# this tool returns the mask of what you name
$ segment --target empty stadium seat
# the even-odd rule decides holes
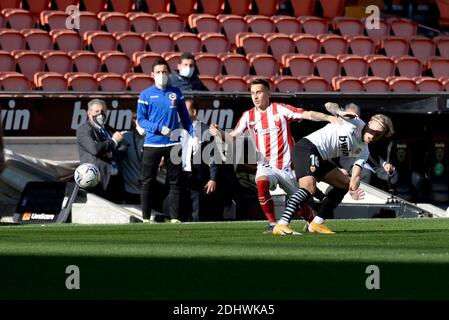
[[[69,88],[74,91],[97,91],[98,89],[98,85],[96,80],[91,74],[83,72],[70,72],[72,73],[67,73],[63,76],[67,79]]]
[[[395,64],[393,60],[389,57],[384,56],[380,55],[368,55],[364,57],[366,58],[365,59],[369,64],[371,72],[372,75],[384,78],[391,76],[394,76],[395,72]]]
[[[162,32],[169,34],[173,32],[183,32],[184,30],[184,23],[182,19],[179,15],[167,13],[155,13],[154,15],[158,23],[159,30]]]
[[[135,0],[109,0],[110,4],[111,3],[113,11],[115,12],[124,13],[132,12],[135,5]]]
[[[449,77],[441,77],[437,80],[439,80],[443,87],[445,91],[449,91]]]
[[[51,0],[28,0],[27,3],[29,11],[33,16],[37,17],[41,11],[50,9],[51,5]]]
[[[394,35],[397,36],[404,37],[408,37],[413,36],[417,34],[417,24],[414,22],[410,20],[401,18],[392,18],[387,21],[390,23],[391,29]]]
[[[333,27],[334,31],[338,31],[339,34],[345,36],[363,35],[364,30],[364,26],[363,24],[359,19],[346,17],[335,17],[333,20]]]
[[[194,12],[195,12],[195,9],[197,0],[171,0],[173,3],[176,14],[178,15],[185,20],[187,20],[188,16]]]
[[[396,65],[397,70],[399,75],[402,76],[409,77],[413,77],[420,76],[422,73],[422,66],[421,62],[417,58],[410,56],[394,56],[393,59]]]
[[[310,57],[314,63],[320,77],[323,77],[326,81],[331,82],[333,77],[340,75],[340,66],[339,62],[336,57],[331,55],[325,54],[314,54],[310,56]]]
[[[255,71],[253,72],[257,75],[268,77],[278,74],[278,70],[279,68],[277,60],[273,56],[269,54],[251,53],[246,56],[250,63],[250,67]]]
[[[150,32],[154,32],[158,31],[158,26],[156,18],[154,16],[147,13],[137,12],[130,12],[126,14],[130,22],[132,32],[133,31],[139,33]]]
[[[72,58],[65,52],[61,51],[49,50],[41,51],[41,54],[44,59],[46,65],[46,69],[51,72],[55,72],[60,74],[64,74],[68,72],[73,72],[73,63]]]
[[[386,55],[392,57],[390,56],[395,56],[408,55],[409,51],[409,42],[405,38],[394,36],[390,37],[387,37],[381,40],[379,44],[380,48],[385,50]]]
[[[316,38],[316,36],[308,34],[291,34],[290,36],[294,42],[298,53],[308,55],[321,52],[321,45],[320,41]]]
[[[170,35],[172,38],[175,44],[175,48],[177,51],[184,52],[200,52],[202,47],[201,40],[198,36],[192,33],[186,32],[175,32]]]
[[[78,31],[80,35],[82,35],[87,31],[99,31],[101,28],[101,23],[100,21],[94,13],[90,12],[81,11],[80,13],[79,11],[79,25],[80,29]]]
[[[160,32],[145,32],[141,35],[144,37],[146,43],[149,47],[150,51],[158,53],[169,52],[174,51],[174,47],[175,45],[173,39],[167,34]]]
[[[245,56],[239,54],[231,53],[223,53],[225,54],[220,54],[219,57],[220,58],[222,62],[227,75],[238,76],[243,76],[249,74],[249,63],[247,60]]]
[[[275,26],[274,22],[270,19],[270,17],[258,15],[248,15],[244,17],[244,19],[248,25],[248,29],[250,32],[262,34],[267,33],[273,33],[275,30]]]
[[[103,51],[98,53],[98,55],[101,60],[102,65],[106,68],[107,72],[112,73],[123,74],[131,71],[131,61],[129,57],[124,53],[117,51]]]
[[[362,82],[364,86],[365,91],[368,92],[376,93],[383,92],[389,92],[390,88],[388,83],[384,78],[373,76],[364,76],[366,77],[361,77],[359,78]]]
[[[413,79],[417,85],[418,91],[421,92],[425,92],[432,93],[439,92],[444,90],[444,88],[442,84],[438,79],[430,77],[415,77]]]
[[[0,2],[0,9],[9,8],[20,8],[21,4],[21,0],[3,0],[1,1]]]
[[[368,74],[369,64],[362,56],[346,54],[347,55],[341,55],[337,56],[343,71],[346,76],[359,77],[365,76]]]
[[[126,54],[130,58],[132,58],[133,54],[136,52],[145,50],[145,41],[139,33],[131,32],[116,32],[112,35],[115,37],[118,49]]]
[[[168,64],[172,72],[177,69],[177,65],[179,64],[179,60],[182,54],[181,52],[165,52],[161,54],[162,58],[164,58]]]
[[[216,17],[216,16],[208,14],[191,14],[188,19],[190,28],[196,32],[197,33],[209,32],[218,33],[220,32],[220,23]]]
[[[14,29],[19,29],[17,30],[33,28],[35,27],[36,18],[35,20],[28,10],[8,8],[1,11],[6,21],[8,27]]]
[[[41,25],[45,26],[47,30],[61,29],[65,29],[66,27],[66,22],[69,17],[68,13],[67,13],[63,11],[57,11],[45,10],[40,13],[40,21]]]
[[[277,14],[279,10],[279,1],[277,0],[255,0],[256,8],[257,6],[257,11],[259,15],[270,16]]]
[[[68,86],[67,79],[65,79],[63,75],[55,72],[37,72],[34,76],[34,81],[35,87],[45,91],[68,91]]]
[[[284,34],[274,33],[268,33],[263,36],[267,40],[270,51],[277,61],[280,62],[283,54],[290,53],[295,53],[295,44],[293,40],[288,36]]]
[[[168,0],[145,0],[148,8],[149,12],[152,13],[170,12],[170,1]]]
[[[204,53],[198,53],[200,54],[195,54],[195,60],[196,66],[200,75],[205,75],[214,77],[220,74],[221,74],[222,67],[222,63],[221,59],[214,54]]]
[[[225,0],[199,0],[199,3],[204,13],[208,14],[217,15],[222,13],[224,9],[225,5]]]
[[[101,71],[101,60],[96,54],[92,52],[75,50],[68,52],[69,55],[72,59],[75,69],[75,71],[84,73],[93,74]]]
[[[293,8],[294,14],[296,16],[311,16],[314,14],[315,8],[316,0],[290,0],[290,2]]]
[[[20,68],[20,72],[26,76],[29,81],[33,80],[34,73],[45,70],[45,62],[42,56],[37,52],[30,50],[17,50],[10,53],[15,57],[16,65]]]
[[[4,51],[0,51],[0,72],[10,72],[15,71],[15,62],[14,57],[9,53],[11,52]]]
[[[275,24],[275,25],[277,32],[289,35],[295,33],[300,33],[301,31],[301,25],[299,21],[295,17],[280,15],[276,15],[271,17],[271,19]]]
[[[236,35],[239,33],[248,31],[248,27],[246,21],[241,16],[235,15],[221,14],[216,17],[220,21],[220,25],[229,42],[232,44],[236,44]]]
[[[346,37],[347,42],[349,47],[349,51],[354,54],[361,55],[361,56],[373,54],[375,53],[376,46],[373,40],[366,36],[356,35],[357,36],[352,36]]]
[[[34,50],[34,51],[49,50],[53,49],[53,40],[52,38],[47,32],[40,29],[24,29],[20,31],[24,35],[27,47],[27,49]]]
[[[245,54],[252,53],[268,53],[268,44],[264,37],[259,34],[255,34],[246,32],[236,34],[236,44],[240,51]]]
[[[449,58],[439,57],[431,57],[428,61],[428,68],[432,71],[433,77],[437,78],[442,77],[448,77],[449,75]]]
[[[375,28],[371,29],[365,28],[367,35],[377,43],[377,42],[386,37],[390,36],[390,32],[391,28],[389,22],[383,19],[378,19],[379,27],[380,28]],[[365,22],[364,20],[361,21]]]
[[[117,47],[116,40],[111,33],[103,31],[89,31],[84,33],[84,41],[85,45],[89,47],[93,51],[97,53],[101,51],[112,50],[116,50]]]
[[[230,46],[229,42],[223,34],[219,33],[202,33],[198,34],[198,36],[201,40],[203,50],[201,51],[205,51],[208,53],[218,54],[221,53],[229,52],[230,48]]]
[[[97,14],[102,11],[106,11],[107,7],[107,1],[109,0],[82,0],[85,10],[93,13]]]
[[[231,14],[243,16],[247,15],[251,13],[252,5],[251,0],[227,0]]]
[[[334,91],[349,92],[363,92],[364,90],[364,86],[361,80],[360,81],[357,77],[345,76],[337,76],[332,79],[332,84]]]
[[[124,80],[125,78],[127,88],[131,91],[136,92],[140,92],[154,84],[154,80],[153,79],[150,75],[146,74],[136,73],[127,73],[123,75]]]
[[[337,16],[343,16],[344,14],[344,10],[345,0],[320,0],[320,2],[323,12],[323,17],[328,18],[333,18]]]
[[[449,58],[449,37],[447,36],[436,36],[438,37],[434,37],[433,40],[435,43],[437,48],[440,55],[440,56]]]
[[[303,76],[305,77],[300,77],[298,78],[300,81],[305,92],[325,92],[332,91],[330,86],[328,82],[323,77],[313,76]]]
[[[131,24],[128,18],[124,13],[114,12],[101,12],[97,14],[101,22],[101,25],[110,33],[122,31],[130,31],[131,29]]]
[[[10,29],[0,29],[0,49],[3,50],[9,51],[18,50],[22,50],[26,48],[26,44],[25,37],[18,30]]]
[[[51,30],[49,33],[52,37],[55,44],[55,48],[66,52],[78,50],[83,50],[83,40],[77,31],[62,29]]]
[[[440,26],[449,26],[449,4],[447,1],[443,0],[436,0],[436,3],[439,9],[440,17],[439,22]]]
[[[6,22],[5,18],[1,12],[0,13],[0,29],[5,28],[6,28]]]
[[[97,73],[93,75],[96,80],[101,91],[108,91],[112,92],[117,91],[126,91],[127,87],[125,79],[122,78],[119,74],[113,73]]]
[[[417,36],[409,38],[409,39],[410,46],[413,56],[419,59],[422,64],[426,63],[428,57],[435,56],[435,51],[436,47],[435,42],[428,38],[426,37]]]
[[[296,77],[313,75],[314,71],[314,64],[310,57],[306,55],[298,54],[285,54],[282,58],[282,62],[285,67],[289,70],[291,75]]]
[[[341,36],[332,34],[322,34],[317,36],[317,39],[320,40],[321,46],[327,54],[335,55],[347,53],[348,49],[348,44],[345,39]]]
[[[157,53],[151,52],[139,51],[141,52],[135,52],[132,57],[133,59],[133,67],[135,68],[139,68],[141,69],[143,73],[150,75],[152,71],[152,63],[157,60],[161,58],[161,55]]]
[[[209,91],[220,91],[220,86],[218,82],[214,77],[207,75],[199,75],[199,77],[202,83],[207,87]]]
[[[57,9],[63,11],[70,5],[80,6],[79,5],[80,0],[53,0],[56,5]]]
[[[4,73],[0,73],[0,87],[2,91],[21,91],[32,90],[32,84],[23,74],[15,72],[6,72]]]
[[[325,19],[313,16],[303,16],[298,18],[302,26],[302,29],[304,33],[316,35],[328,33],[328,23]]]
[[[386,79],[390,86],[390,89],[395,92],[406,93],[413,93],[418,91],[417,86],[414,80],[410,78],[406,77],[388,77]]]
[[[294,93],[295,92],[299,92],[303,91],[301,82],[299,81],[297,77],[289,76],[274,76],[271,78],[275,86],[276,91],[285,93],[290,92]]]
[[[239,76],[225,75],[227,76],[217,76],[216,78],[219,84],[223,91],[226,91],[230,92],[231,91],[244,92],[248,91],[248,86],[246,82]]]

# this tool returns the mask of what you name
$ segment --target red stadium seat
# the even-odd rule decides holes
[[[101,22],[101,25],[110,33],[122,31],[130,31],[131,29],[131,24],[128,18],[124,13],[112,12],[101,12],[97,14]]]
[[[389,22],[383,19],[378,19],[379,24],[379,28],[368,29],[368,28],[365,29],[368,36],[369,37],[375,41],[376,43],[382,39],[386,37],[390,36],[390,32],[391,28]],[[363,23],[366,20],[362,20]]]
[[[316,36],[319,41],[320,39],[321,47],[324,48],[325,53],[333,55],[343,54],[347,53],[348,49],[348,44],[345,39],[341,36],[330,34],[324,34]]]
[[[436,0],[436,3],[439,9],[440,17],[439,22],[440,26],[449,26],[449,3],[445,0]]]
[[[244,17],[244,19],[248,25],[248,29],[250,32],[262,34],[267,33],[271,33],[275,32],[275,26],[274,22],[270,19],[270,17],[258,15],[248,15]]]
[[[97,91],[98,89],[98,85],[96,79],[90,74],[83,72],[74,72],[70,73],[67,73],[63,76],[67,79],[69,88],[74,91]]]
[[[153,79],[150,75],[146,74],[136,73],[127,73],[123,75],[124,80],[125,78],[127,88],[131,91],[136,92],[140,92],[154,84],[154,80]]]
[[[296,16],[313,16],[315,10],[315,6],[316,0],[290,0],[290,2],[293,8],[294,14]]]
[[[101,51],[112,50],[116,50],[117,47],[116,40],[111,33],[103,31],[89,31],[84,33],[84,41],[85,45],[89,47],[92,51],[97,53]]]
[[[114,12],[127,13],[133,11],[135,2],[135,0],[109,0],[112,6],[112,8]]]
[[[154,32],[158,31],[158,26],[156,18],[154,16],[147,13],[135,12],[130,12],[126,14],[130,22],[131,26],[131,30],[138,33],[150,32]]]
[[[226,53],[219,55],[219,59],[220,58],[222,62],[227,75],[238,76],[242,77],[242,76],[249,74],[249,63],[246,58],[245,56],[239,54],[231,53]]]
[[[207,14],[217,15],[222,13],[224,9],[224,6],[225,0],[199,0],[199,4],[200,3],[204,13]]]
[[[250,66],[254,71],[256,75],[268,77],[278,74],[279,66],[277,60],[271,55],[269,54],[251,53],[247,55],[248,62],[250,62]]]
[[[0,1],[0,9],[9,8],[21,8],[21,0],[4,0]]]
[[[328,82],[324,78],[316,76],[303,76],[305,77],[300,77],[298,78],[300,81],[305,92],[325,92],[332,91],[332,90]]]
[[[295,17],[280,15],[270,17],[275,24],[277,31],[277,32],[289,35],[295,33],[300,33],[301,31],[301,24]]]
[[[173,32],[183,32],[184,30],[184,23],[182,19],[179,15],[167,13],[155,13],[154,15],[158,23],[158,24],[160,31],[169,34]]]
[[[171,71],[173,71],[177,69],[177,65],[179,64],[179,60],[182,54],[181,52],[165,52],[161,54],[162,58],[164,58],[169,65]]]
[[[328,23],[325,19],[317,17],[311,16],[303,16],[298,18],[302,26],[302,29],[304,33],[316,35],[328,33]]]
[[[314,71],[314,64],[310,57],[306,55],[298,54],[285,54],[282,59],[284,67],[290,70],[291,75],[296,77],[313,75]]]
[[[433,77],[437,78],[444,77],[448,77],[449,75],[449,58],[439,57],[433,57],[428,60],[428,68],[432,71]]]
[[[65,11],[68,6],[72,5],[79,6],[79,4],[80,0],[52,0],[55,2],[57,9],[61,11]]]
[[[1,12],[0,13],[0,29],[6,28],[6,22],[5,18]]]
[[[25,49],[26,45],[25,37],[18,30],[8,29],[0,29],[0,49],[3,50],[10,51],[17,50],[21,50]]]
[[[62,11],[55,11],[45,10],[40,13],[40,24],[51,30],[58,29],[66,29],[66,22],[69,17],[69,16],[66,12]]]
[[[341,17],[335,17],[333,20],[333,28],[334,30],[338,30],[339,34],[345,36],[363,35],[364,31],[364,25],[360,20],[355,18]]]
[[[55,72],[60,74],[64,74],[68,72],[73,72],[73,62],[71,57],[65,52],[61,51],[50,50],[45,50],[40,52],[45,61],[46,69],[51,72]]]
[[[218,82],[214,77],[206,75],[199,75],[199,77],[203,84],[207,87],[209,91],[220,91],[220,86]]]
[[[119,91],[126,91],[127,89],[126,81],[119,74],[113,73],[97,73],[93,75],[96,80],[101,91],[106,91],[110,92]]]
[[[84,5],[85,10],[93,13],[97,14],[102,11],[106,11],[107,9],[107,1],[109,0],[81,0]]]
[[[55,72],[37,72],[34,76],[34,81],[35,87],[41,89],[45,91],[68,91],[68,86],[67,79],[65,79],[63,75]]]
[[[8,27],[19,30],[24,29],[34,28],[36,20],[29,11],[21,9],[14,9],[11,8],[7,9],[2,9],[2,13],[5,18]]]
[[[422,73],[422,66],[421,62],[417,58],[409,56],[397,56],[392,58],[396,64],[396,67],[399,75],[402,76],[409,77],[413,77],[420,76]]]
[[[208,53],[218,54],[221,53],[229,52],[230,48],[230,46],[229,42],[223,34],[217,33],[202,33],[198,34],[198,36],[201,40],[202,42],[203,52],[204,50]]]
[[[419,92],[424,92],[433,93],[437,92],[444,91],[444,87],[440,81],[438,79],[430,77],[416,77],[412,79],[416,82],[417,86]]]
[[[284,34],[274,33],[268,33],[263,36],[267,40],[269,48],[272,54],[278,62],[280,62],[283,54],[290,53],[295,53],[295,44],[293,40],[288,36]]]
[[[152,71],[152,63],[157,60],[161,58],[160,54],[151,52],[139,51],[141,52],[135,52],[133,55],[133,67],[135,68],[139,68],[141,69],[143,73],[150,75]]]
[[[117,51],[103,51],[98,53],[98,55],[101,60],[102,65],[104,66],[109,73],[114,73],[123,74],[131,71],[131,61],[129,57],[124,53]]]
[[[49,10],[51,7],[51,0],[34,0],[30,1],[27,1],[28,6],[29,10],[30,13],[35,16],[38,16],[41,11],[45,10]]]
[[[4,51],[0,51],[0,72],[10,72],[15,71],[15,62],[14,57],[9,53],[11,52]]]
[[[263,35],[246,32],[242,33],[238,33],[236,36],[236,46],[246,54],[251,53],[268,53],[268,44]]]
[[[182,19],[186,21],[189,15],[196,11],[195,10],[197,0],[170,0],[172,1],[175,8],[175,11],[177,15],[181,16]]]
[[[321,45],[320,41],[316,38],[316,36],[308,34],[291,34],[290,36],[295,43],[296,49],[298,53],[308,55],[321,52]]]
[[[69,56],[72,58],[75,68],[76,72],[82,72],[90,74],[93,74],[101,71],[101,61],[99,57],[95,53],[86,51],[80,51],[77,50],[68,52]]]
[[[406,93],[413,93],[418,91],[417,85],[413,79],[406,77],[389,77],[386,79],[390,86],[390,89],[395,92]]]
[[[343,16],[344,12],[345,0],[320,0],[320,3],[323,10],[323,17],[328,18],[333,18],[337,16]]]
[[[248,86],[246,82],[239,76],[217,76],[216,79],[218,82],[223,91],[232,92],[230,91],[243,92],[247,92],[248,90]]]
[[[51,35],[55,44],[55,48],[66,52],[78,50],[83,50],[83,41],[80,35],[76,31],[63,29],[58,29],[50,31],[50,35]]]
[[[101,27],[101,23],[100,21],[94,13],[81,11],[79,14],[79,24],[80,28],[78,31],[80,35],[82,35],[87,31],[100,31]]]
[[[279,1],[277,0],[255,0],[255,4],[256,4],[258,10],[257,11],[259,15],[270,16],[272,16],[278,13],[279,9]]]
[[[227,1],[229,5],[231,14],[243,16],[247,15],[251,13],[252,5],[251,0],[227,0]]]
[[[3,73],[0,73],[0,87],[2,91],[26,91],[31,90],[33,89],[32,84],[23,74],[15,72],[7,72]]]
[[[275,87],[273,82],[270,77],[266,76],[254,75],[247,75],[243,77],[243,80],[245,80],[247,84],[247,88],[248,88],[250,83],[255,80],[258,79],[262,79],[266,80],[269,84],[270,86],[270,90],[274,90]],[[247,90],[248,92],[248,89]]]
[[[347,54],[349,55],[340,55],[337,57],[344,72],[346,76],[359,77],[365,76],[368,75],[369,64],[367,62],[362,56],[355,55],[351,55]]]
[[[37,52],[30,50],[17,50],[10,53],[15,57],[16,64],[20,69],[21,73],[25,75],[29,81],[33,80],[34,73],[45,70],[45,62],[42,56]]]
[[[220,31],[220,23],[216,17],[212,15],[208,14],[191,14],[188,19],[190,27],[193,30],[197,33],[209,32],[212,33],[219,33]]]
[[[366,92],[374,92],[372,93],[381,92],[389,92],[390,88],[388,83],[384,78],[372,76],[364,76],[366,77],[361,77],[359,78],[362,82],[364,84],[364,88]]]
[[[289,76],[274,76],[271,78],[274,83],[275,87],[278,92],[283,92],[285,93],[290,92],[294,93],[295,92],[299,92],[303,91],[301,82],[299,81],[297,77]]]
[[[145,0],[150,13],[153,13],[170,12],[170,1],[168,0]]]
[[[160,32],[145,32],[141,35],[144,37],[146,44],[150,47],[150,51],[158,53],[169,52],[174,51],[174,47],[175,45],[173,39],[167,34]]]
[[[117,32],[112,35],[115,37],[117,45],[120,51],[124,52],[129,58],[132,58],[133,54],[136,52],[145,50],[145,41],[139,33],[131,32]]]
[[[449,91],[449,77],[440,77],[439,80],[441,83],[445,91]]]
[[[334,91],[349,92],[363,92],[364,90],[364,86],[361,80],[360,81],[357,77],[345,76],[337,76],[332,79],[332,84]]]
[[[390,37],[387,37],[380,41],[380,48],[384,49],[387,56],[391,56],[408,55],[409,51],[409,42],[405,38],[394,36]]]
[[[195,54],[196,66],[200,75],[205,75],[214,77],[220,74],[221,74],[222,68],[222,63],[221,59],[214,54],[204,53],[198,53],[200,54]]]
[[[356,35],[358,36],[352,36],[346,37],[349,47],[349,51],[350,49],[351,53],[363,56],[365,55],[374,54],[376,48],[375,44],[373,40],[366,36]]]
[[[414,22],[410,20],[401,18],[392,18],[387,21],[389,22],[394,35],[397,36],[402,37],[406,37],[415,36],[417,33],[417,24]]]
[[[53,42],[52,38],[47,32],[40,29],[24,29],[20,31],[24,35],[28,49],[36,51],[46,50],[50,50],[53,49]]]
[[[170,35],[175,43],[175,48],[177,51],[184,52],[200,52],[202,46],[200,38],[195,34],[187,32],[175,32]]]
[[[220,14],[220,15],[216,16],[220,23],[220,25],[224,32],[228,40],[231,44],[235,44],[237,34],[243,32],[248,32],[248,27],[246,22],[241,16],[235,15]]]
[[[380,55],[368,55],[364,57],[367,62],[369,63],[371,72],[374,76],[385,78],[390,76],[394,76],[395,72],[395,64],[393,60],[389,57],[384,56]]]
[[[438,37],[434,37],[433,40],[435,43],[437,48],[440,55],[440,56],[444,57],[449,58],[449,37],[447,36],[436,36]]]
[[[319,75],[325,79],[330,83],[333,77],[340,75],[340,64],[336,57],[326,54],[314,54],[310,56],[310,57],[314,63]]]

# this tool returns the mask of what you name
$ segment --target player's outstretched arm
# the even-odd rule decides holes
[[[304,111],[301,118],[313,121],[326,121],[332,123],[339,123],[339,121],[337,118],[337,117],[325,114],[320,112],[312,111]]]
[[[349,191],[349,192],[351,196],[354,200],[359,200],[363,199],[365,195],[364,190],[360,189],[360,185],[362,169],[359,165],[354,165],[352,171],[352,175],[350,180]]]
[[[229,144],[233,144],[235,139],[236,135],[234,132],[228,133],[223,130],[220,128],[219,128],[217,124],[211,124],[209,128],[210,134],[221,141],[224,141]]]
[[[358,116],[356,113],[348,111],[341,110],[341,109],[337,103],[329,102],[328,101],[325,105],[326,110],[332,114],[336,116],[338,116],[349,119],[357,118]]]

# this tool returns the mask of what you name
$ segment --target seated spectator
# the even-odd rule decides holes
[[[178,69],[173,72],[169,77],[171,86],[178,87],[182,92],[187,91],[208,91],[207,87],[202,83],[197,74],[197,71],[195,63],[195,59],[193,55],[189,52],[184,52],[180,57],[179,62],[177,66]]]

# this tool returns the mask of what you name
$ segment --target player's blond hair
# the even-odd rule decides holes
[[[380,125],[381,125],[384,130],[384,134],[383,137],[388,138],[390,138],[394,133],[394,129],[392,121],[388,116],[381,114],[376,114],[371,117],[370,121],[372,121],[376,122]]]

